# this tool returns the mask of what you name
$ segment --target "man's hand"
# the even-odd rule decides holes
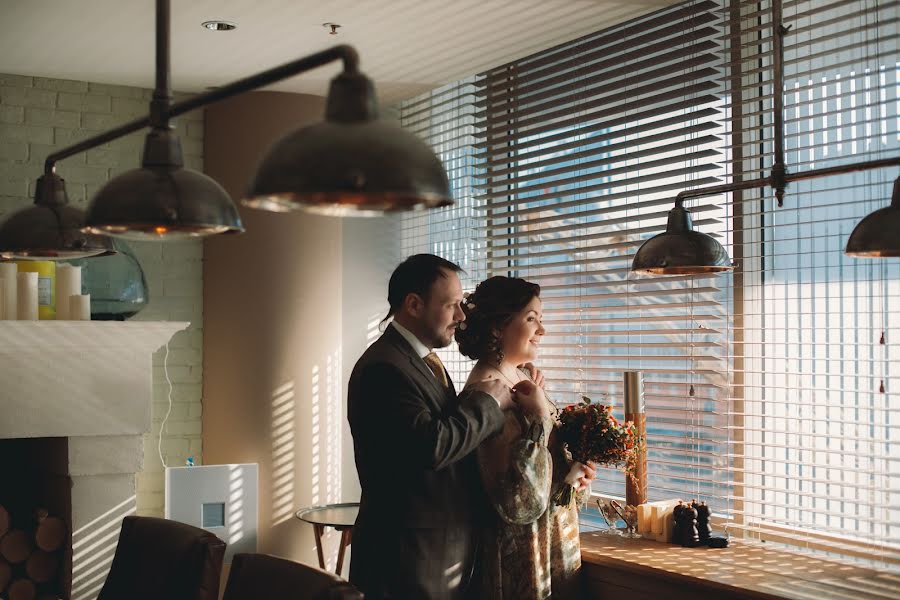
[[[510,388],[504,383],[497,379],[493,379],[478,382],[472,385],[472,389],[486,393],[494,398],[498,403],[501,410],[506,410],[515,406]]]
[[[548,417],[550,412],[550,407],[542,389],[530,381],[520,381],[513,389],[513,400],[523,412],[543,417]]]
[[[543,374],[533,363],[529,362],[520,366],[520,368],[524,369],[529,372],[531,378],[534,382],[538,386],[543,389],[545,386],[545,379]]]

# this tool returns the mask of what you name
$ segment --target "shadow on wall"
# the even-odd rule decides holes
[[[133,495],[73,532],[72,537],[73,551],[72,600],[92,600],[96,598],[103,586],[114,556],[123,519],[126,516],[136,514],[136,497]]]

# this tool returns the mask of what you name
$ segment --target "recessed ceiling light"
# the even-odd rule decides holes
[[[202,23],[202,26],[207,29],[214,31],[228,31],[236,29],[237,25],[232,22],[217,20],[210,20]]]

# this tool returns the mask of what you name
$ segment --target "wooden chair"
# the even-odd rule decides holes
[[[97,600],[217,600],[222,563],[226,544],[213,534],[193,526],[169,520],[149,517],[128,516],[123,519],[118,544],[107,579]]]
[[[222,600],[363,600],[363,594],[347,581],[336,575],[318,568],[277,557],[261,554],[235,554]]]

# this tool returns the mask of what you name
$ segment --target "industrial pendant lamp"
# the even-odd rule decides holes
[[[326,106],[326,118],[324,122],[297,130],[275,144],[262,161],[242,203],[251,207],[280,212],[296,210],[335,216],[372,216],[388,212],[434,208],[453,204],[446,174],[439,159],[421,139],[397,126],[378,119],[373,83],[353,67],[332,80]]]
[[[693,230],[690,212],[684,208],[682,200],[677,198],[675,207],[669,211],[666,231],[647,240],[639,249],[633,259],[631,271],[644,274],[661,274],[668,275],[713,273],[732,270],[733,266],[726,251],[713,236]]]
[[[856,257],[900,257],[900,177],[894,183],[891,202],[889,206],[872,212],[860,221],[852,231],[845,250],[845,254]]]
[[[53,172],[38,178],[35,189],[35,201],[33,205],[12,214],[0,224],[0,257],[9,260],[66,260],[116,254],[110,238],[82,232],[84,224],[84,212],[69,205],[63,180]]]
[[[223,233],[237,233],[245,231],[236,208],[225,190],[214,180],[203,174],[183,167],[180,142],[167,125],[155,127],[146,137],[141,168],[129,171],[113,179],[100,189],[90,205],[85,220],[85,230],[91,233],[109,235],[133,240],[180,239]]]
[[[152,130],[146,135],[141,167],[127,172],[113,179],[100,189],[89,206],[85,221],[85,231],[136,240],[157,239],[178,239],[224,233],[236,233],[244,231],[237,209],[223,188],[204,174],[184,168],[180,139],[173,132],[170,122],[172,99],[170,79],[170,3],[166,0],[156,2],[156,60],[155,87],[150,105],[149,124]]]

